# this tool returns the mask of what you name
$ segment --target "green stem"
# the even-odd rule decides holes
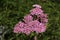
[[[37,40],[37,35],[35,35],[34,38],[34,40]]]

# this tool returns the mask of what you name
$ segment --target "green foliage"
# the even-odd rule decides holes
[[[47,29],[46,32],[39,34],[37,38],[39,39],[37,40],[60,40],[60,4],[58,0],[54,1],[56,0],[47,0],[44,2],[43,2],[40,0],[0,0],[0,25],[6,26],[10,29],[12,29],[5,35],[5,39],[8,40],[33,40],[30,38],[32,38],[34,34],[33,34],[30,36],[24,35],[26,34],[17,34],[13,33],[13,28],[15,24],[22,20],[23,16],[29,13],[29,11],[32,7],[33,4],[37,4],[41,5],[43,10],[44,10],[44,12],[48,14],[48,17],[49,21],[47,25]]]

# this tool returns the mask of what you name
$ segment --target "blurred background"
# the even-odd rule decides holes
[[[6,29],[11,31],[9,31],[4,35],[4,39],[7,40],[33,40],[32,37],[33,39],[32,35],[28,36],[24,34],[17,34],[13,33],[13,29],[15,24],[22,20],[24,15],[28,14],[30,9],[32,9],[32,5],[34,4],[38,4],[42,6],[42,8],[44,11],[44,13],[48,14],[48,18],[49,20],[47,26],[46,32],[39,34],[37,38],[39,40],[60,40],[60,0],[0,0],[0,25],[5,26],[3,27],[8,28]],[[5,29],[5,31],[6,31],[6,30]],[[34,34],[33,33],[33,35],[34,35]]]

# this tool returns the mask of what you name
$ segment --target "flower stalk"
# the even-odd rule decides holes
[[[35,35],[34,38],[34,40],[37,40],[37,35]]]

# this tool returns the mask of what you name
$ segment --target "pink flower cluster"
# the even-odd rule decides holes
[[[34,7],[34,8],[30,10],[30,14],[25,15],[23,20],[24,22],[21,21],[15,25],[14,30],[13,32],[16,33],[23,33],[27,35],[28,35],[32,32],[36,32],[37,34],[40,33],[45,32],[46,28],[46,23],[48,22],[47,15],[48,14],[44,14],[42,8],[41,10],[41,6],[36,4],[32,6]],[[36,19],[33,19],[34,17],[35,14],[37,17]]]

